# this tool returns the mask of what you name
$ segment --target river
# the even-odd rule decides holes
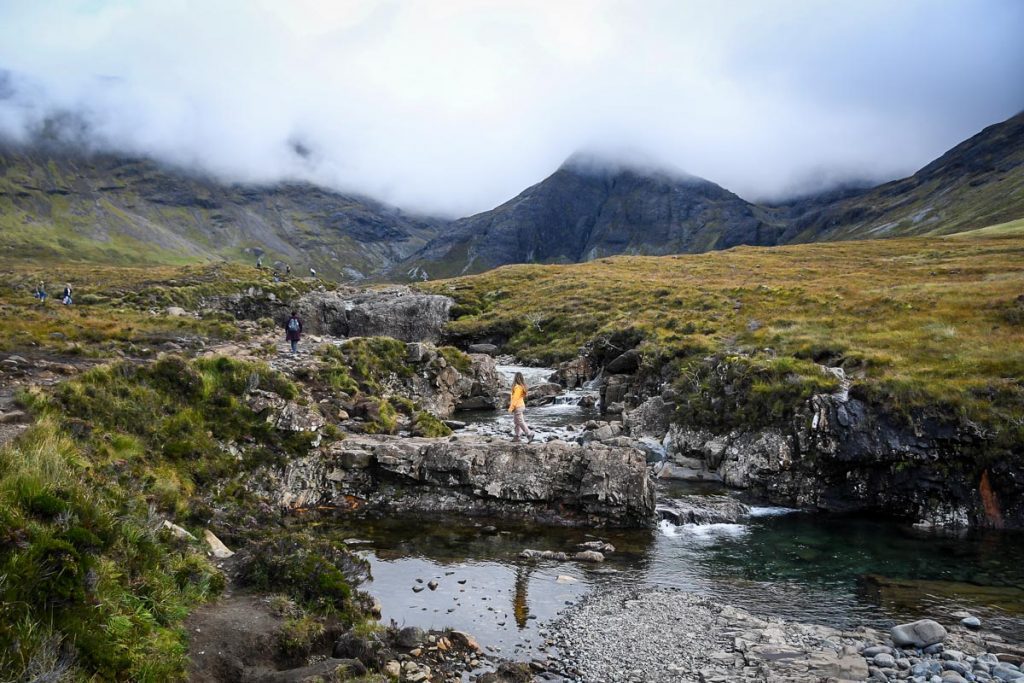
[[[869,626],[887,627],[899,621],[928,617],[951,623],[960,609],[982,618],[985,627],[1018,639],[1024,636],[1024,534],[994,531],[950,532],[928,531],[889,521],[759,506],[753,501],[753,517],[745,524],[675,525],[666,522],[649,529],[625,531],[556,528],[498,519],[346,519],[324,525],[369,559],[373,580],[364,588],[382,601],[384,621],[434,628],[452,627],[470,632],[491,651],[507,657],[531,657],[544,647],[550,621],[587,594],[624,584],[634,587],[670,586],[704,594],[759,614],[840,627]],[[576,425],[596,417],[595,411],[574,405],[580,391],[552,405],[527,409],[527,420],[543,437],[572,435]],[[522,549],[573,550],[578,543],[598,538],[617,547],[603,564],[528,562],[516,557]],[[468,430],[510,436],[512,425],[506,412],[466,416]],[[659,497],[681,494],[739,495],[710,485],[659,483]],[[543,380],[551,371],[502,366],[504,374],[523,371],[531,385]],[[436,589],[424,588],[436,580]]]

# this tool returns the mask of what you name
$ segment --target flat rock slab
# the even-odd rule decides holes
[[[636,449],[610,446],[599,443],[577,444],[560,441],[530,444],[494,440],[453,438],[442,439],[370,437],[353,437],[336,453],[330,450],[291,461],[281,481],[270,490],[285,507],[340,504],[346,496],[361,496],[374,505],[398,512],[449,512],[539,515],[547,521],[582,521],[619,526],[645,526],[654,518],[654,492],[643,453]],[[353,470],[351,463],[358,459],[362,468]],[[359,451],[367,454],[365,458],[355,458]]]

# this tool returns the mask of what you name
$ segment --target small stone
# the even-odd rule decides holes
[[[435,591],[438,587],[439,585],[437,581],[432,580],[430,581],[429,581],[427,585],[428,587],[431,591]]]
[[[974,616],[969,616],[962,619],[960,623],[964,626],[970,629],[975,630],[981,628],[981,623],[980,619]]]
[[[384,673],[391,678],[398,678],[401,674],[401,664],[396,660],[389,660],[384,667]]]
[[[875,655],[872,660],[875,665],[880,668],[891,668],[896,666],[896,661],[894,657],[887,653],[880,653]]]

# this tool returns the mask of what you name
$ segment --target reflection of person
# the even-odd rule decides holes
[[[529,616],[528,597],[528,592],[530,569],[523,567],[518,567],[515,582],[515,588],[513,600],[513,610],[514,616],[517,626],[521,629],[526,627],[527,621]]]
[[[514,443],[519,441],[520,432],[527,436],[528,442],[532,442],[535,436],[534,432],[530,430],[525,421],[525,399],[527,395],[527,389],[524,378],[521,372],[515,373],[508,411],[513,414],[514,428]]]

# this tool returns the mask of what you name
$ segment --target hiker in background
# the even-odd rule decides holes
[[[273,271],[273,281],[276,282],[280,282],[280,278],[279,273],[276,269],[274,270]]]
[[[262,269],[262,256],[258,256],[257,259],[256,264],[256,268],[258,269]]]
[[[525,399],[527,395],[527,387],[523,376],[521,372],[515,373],[508,411],[513,414],[514,428],[514,442],[519,442],[520,433],[526,436],[529,442],[533,441],[535,437],[534,432],[526,424],[524,415],[525,411]]]
[[[37,288],[36,292],[36,296],[40,301],[40,303],[45,304],[47,296],[44,283],[40,282]]]
[[[286,340],[290,342],[292,354],[297,354],[297,345],[301,338],[302,328],[302,322],[297,316],[297,312],[292,310],[291,315],[284,325],[286,333]]]
[[[291,268],[290,264],[286,264],[285,269],[285,273],[286,277],[291,275]]]
[[[317,276],[316,271],[314,268],[310,267],[309,269],[310,275],[312,278],[316,278]]]
[[[72,298],[72,289],[69,283],[66,283],[63,292],[61,300],[64,305],[72,305],[73,301]]]

